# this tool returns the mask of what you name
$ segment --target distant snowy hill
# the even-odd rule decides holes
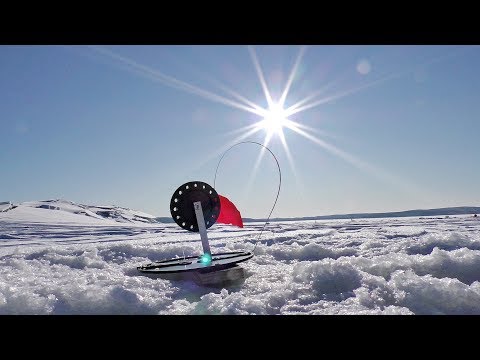
[[[110,223],[124,223],[139,224],[158,223],[155,216],[139,211],[129,209],[115,206],[94,206],[79,204],[70,201],[59,199],[53,200],[33,201],[14,204],[10,202],[0,202],[0,219],[37,222],[63,222],[96,223],[103,224]]]
[[[98,206],[78,204],[67,200],[56,199],[54,200],[33,201],[14,204],[9,201],[0,202],[0,220],[15,220],[29,222],[73,222],[106,224],[105,221],[112,223],[153,224],[163,223],[167,224],[175,222],[171,217],[161,217],[155,216],[142,212],[112,205],[110,206]],[[455,207],[412,210],[397,212],[371,213],[359,213],[287,218],[276,218],[270,219],[271,222],[290,221],[318,220],[384,218],[399,217],[415,217],[434,216],[480,214],[480,207],[463,206],[465,207]],[[245,223],[252,222],[263,222],[267,219],[259,219],[242,217]],[[44,210],[55,210],[48,212]]]
[[[5,212],[9,210],[13,206],[11,202],[0,202],[0,212]]]

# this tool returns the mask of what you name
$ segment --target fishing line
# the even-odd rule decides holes
[[[258,242],[266,226],[267,225],[275,207],[278,199],[281,187],[281,182],[282,180],[281,175],[281,171],[279,163],[276,157],[270,149],[266,146],[260,143],[251,141],[243,141],[233,145],[224,152],[220,159],[218,163],[215,171],[214,184],[213,188],[216,190],[216,179],[218,170],[221,162],[227,153],[233,148],[239,145],[249,143],[258,145],[268,150],[273,157],[276,162],[279,174],[279,183],[277,192],[274,203],[262,229],[255,242],[255,245],[252,252],[254,252]]]

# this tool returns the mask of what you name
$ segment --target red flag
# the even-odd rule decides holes
[[[243,222],[240,213],[233,203],[227,198],[219,194],[221,210],[216,222],[226,224],[231,224],[243,228]]]

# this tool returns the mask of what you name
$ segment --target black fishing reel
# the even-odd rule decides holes
[[[215,189],[205,182],[197,181],[191,181],[180,186],[173,194],[170,203],[170,211],[173,219],[179,226],[186,230],[194,232],[199,232],[199,228],[195,212],[194,205],[195,202],[201,202],[201,205],[205,222],[205,228],[210,228],[217,220],[221,210],[220,199]]]

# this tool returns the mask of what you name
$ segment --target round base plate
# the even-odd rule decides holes
[[[208,272],[221,270],[235,266],[235,264],[248,260],[253,257],[253,252],[229,252],[227,253],[222,253],[212,254],[212,261],[208,264],[203,263],[201,260],[201,256],[194,256],[182,258],[177,258],[159,261],[137,267],[137,270],[143,273],[156,274],[177,273],[193,271],[203,272]]]

